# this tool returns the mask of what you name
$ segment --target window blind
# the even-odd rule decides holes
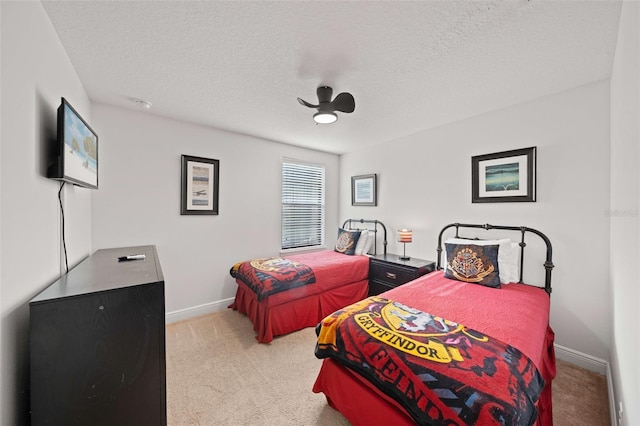
[[[283,160],[282,167],[282,177],[281,246],[281,250],[319,246],[323,246],[324,224],[325,182],[325,166],[301,163],[289,160]]]

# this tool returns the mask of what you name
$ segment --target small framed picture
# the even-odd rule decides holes
[[[352,205],[355,206],[377,206],[377,174],[367,174],[369,175],[352,176],[351,181]]]
[[[472,203],[507,202],[536,202],[536,147],[527,148],[476,156],[472,157]]]
[[[182,155],[181,182],[181,215],[218,215],[219,183],[219,160],[185,155]]]

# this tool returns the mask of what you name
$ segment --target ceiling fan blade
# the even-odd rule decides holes
[[[316,108],[319,106],[317,105],[313,105],[309,103],[298,97],[297,99],[300,104],[304,106],[306,106],[310,108]]]
[[[355,101],[353,96],[349,93],[345,92],[338,94],[332,103],[334,110],[346,113],[352,113],[355,109]]]
[[[321,86],[317,88],[317,95],[319,104],[332,102],[331,101],[332,93],[333,91],[331,87],[325,86]]]

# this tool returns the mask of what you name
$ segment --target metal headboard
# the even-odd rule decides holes
[[[437,251],[437,270],[443,269],[441,265],[442,239],[443,234],[448,228],[455,227],[456,229],[455,237],[459,239],[459,228],[478,228],[488,230],[494,229],[499,230],[504,230],[519,231],[521,234],[521,241],[519,242],[520,250],[520,270],[519,283],[523,283],[524,249],[526,245],[525,238],[525,233],[530,232],[536,234],[543,240],[546,245],[546,261],[544,262],[545,274],[545,283],[544,290],[550,295],[552,290],[551,285],[551,273],[554,266],[552,259],[552,246],[550,241],[546,235],[535,229],[522,226],[505,226],[485,224],[484,225],[476,224],[469,224],[453,223],[444,227],[439,233]]]
[[[384,224],[378,220],[356,219],[347,219],[344,223],[342,227],[346,229],[355,229],[352,225],[354,223],[363,223],[361,224],[367,223],[374,224],[374,229],[371,230],[374,232],[374,255],[378,254],[377,253],[377,241],[378,225],[380,225],[384,232],[383,246],[384,254],[387,255],[387,230]]]

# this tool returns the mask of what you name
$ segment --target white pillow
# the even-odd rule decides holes
[[[370,237],[369,236],[369,232],[366,230],[362,230],[356,246],[354,254],[357,255],[362,255],[366,253],[367,252],[368,242]]]
[[[510,264],[510,276],[511,282],[515,283],[519,282],[520,276],[520,264],[519,260],[520,256],[520,248],[519,243],[515,243],[511,242],[511,252],[509,264]]]
[[[513,282],[512,259],[512,243],[510,239],[488,240],[479,240],[456,238],[449,238],[444,243],[463,244],[483,246],[488,245],[499,245],[498,252],[498,266],[500,282],[502,284],[506,284]],[[446,256],[446,249],[443,248],[445,269],[448,264]]]
[[[375,231],[371,231],[366,232],[368,233],[368,237],[367,246],[363,254],[369,254],[374,247],[376,240],[376,235]]]

